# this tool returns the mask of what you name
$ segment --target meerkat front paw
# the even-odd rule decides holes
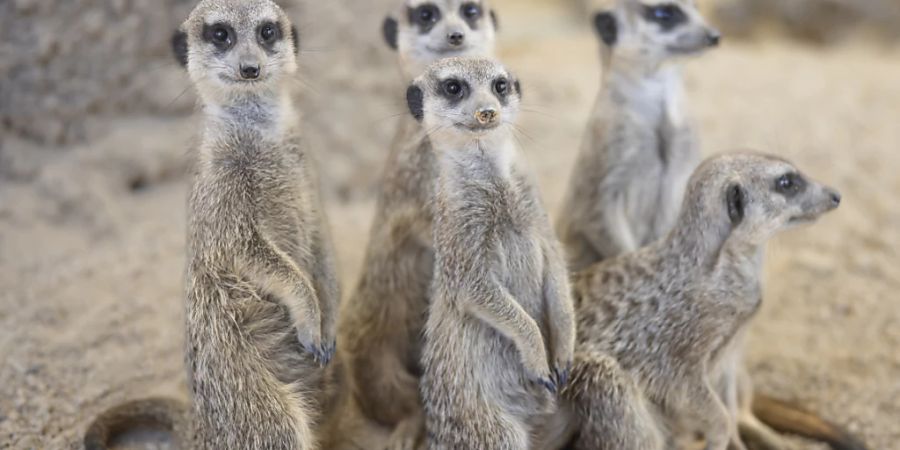
[[[554,381],[556,385],[559,390],[563,389],[567,385],[569,377],[571,372],[572,366],[572,361],[571,359],[563,363],[558,360],[553,368],[553,375]]]
[[[334,346],[332,342],[324,343],[320,333],[313,333],[305,327],[302,328],[298,327],[298,340],[306,352],[310,354],[317,363],[322,367],[329,363],[334,353]]]
[[[539,360],[526,363],[526,371],[530,380],[534,383],[542,386],[555,395],[558,389],[558,386],[553,372],[546,361],[546,359],[539,358]]]

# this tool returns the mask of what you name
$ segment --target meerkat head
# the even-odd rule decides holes
[[[402,11],[399,15],[386,17],[383,26],[383,34],[387,44],[392,48],[398,51],[404,71],[411,77],[417,76],[431,63],[441,58],[457,56],[488,57],[493,55],[496,31],[498,23],[496,13],[488,7],[487,0],[406,0]]]
[[[503,139],[516,118],[521,97],[521,88],[517,79],[497,61],[484,58],[453,57],[441,60],[434,63],[409,86],[407,93],[407,98],[409,109],[414,118],[423,124],[437,147],[459,148],[476,141]]]
[[[841,201],[840,193],[809,178],[788,161],[774,156],[755,153],[735,153],[717,156],[709,159],[700,166],[691,178],[685,203],[685,211],[698,217],[708,216],[703,222],[720,229],[730,239],[737,238],[751,245],[761,245],[776,233],[787,228],[816,221],[822,215],[837,208]]]
[[[720,38],[719,32],[708,25],[698,10],[694,0],[610,0],[614,2],[611,8],[602,10],[595,14],[593,20],[595,29],[605,47],[616,57],[637,63],[643,62],[651,65],[656,65],[672,57],[697,53],[719,44]]]
[[[273,91],[296,72],[299,35],[282,9],[270,0],[201,0],[173,38],[173,49],[177,60],[186,67],[201,96],[207,101],[222,102],[241,94]]]

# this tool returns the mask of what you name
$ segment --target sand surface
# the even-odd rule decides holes
[[[748,358],[759,389],[810,408],[864,436],[873,449],[900,449],[900,136],[900,51],[859,43],[824,50],[781,42],[739,43],[726,40],[724,47],[684,65],[690,103],[707,155],[739,148],[759,149],[789,157],[812,176],[839,188],[845,196],[841,208],[814,226],[784,234],[769,245],[764,306],[753,327]],[[154,116],[112,118],[97,124],[100,138],[63,152],[37,147],[6,137],[0,156],[0,448],[66,448],[75,446],[92,416],[125,399],[161,394],[184,397],[182,288],[186,184],[183,161],[196,137],[195,118]],[[599,81],[597,44],[583,20],[561,7],[525,0],[498,0],[503,27],[500,39],[502,59],[521,75],[525,96],[520,135],[523,149],[537,171],[547,204],[555,214]],[[333,64],[340,83],[310,82],[313,100],[304,103],[304,112],[318,128],[310,136],[326,173],[335,178],[328,186],[329,211],[338,250],[345,297],[355,284],[374,205],[371,192],[403,102],[390,51],[378,50],[368,58],[381,61],[374,70],[350,60],[335,34],[331,46],[309,56],[319,64]],[[314,145],[331,139],[372,152],[355,159]],[[379,14],[365,31],[376,43]],[[356,98],[343,98],[338,86],[354,86]],[[823,448],[799,441],[804,448]]]

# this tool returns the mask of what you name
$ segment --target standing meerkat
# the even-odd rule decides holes
[[[690,180],[682,210],[673,230],[662,239],[638,251],[602,262],[573,277],[573,295],[578,315],[578,339],[572,381],[564,394],[578,422],[573,449],[623,449],[650,450],[668,448],[673,437],[666,432],[669,424],[683,425],[702,432],[710,450],[746,449],[738,433],[738,423],[769,439],[765,448],[784,448],[775,435],[752,417],[746,402],[750,392],[741,393],[743,368],[742,349],[747,326],[760,306],[763,253],[766,241],[781,230],[815,220],[840,204],[840,194],[807,178],[790,163],[777,157],[751,153],[737,153],[713,157],[700,166]]]
[[[428,129],[438,162],[438,179],[435,196],[433,233],[435,262],[432,299],[426,324],[421,387],[426,416],[427,439],[429,449],[529,449],[533,433],[555,408],[555,391],[566,383],[574,345],[574,320],[564,260],[535,186],[521,162],[511,134],[520,99],[519,83],[500,64],[488,59],[452,58],[437,61],[409,87],[407,97],[412,115]]]
[[[419,391],[421,344],[433,267],[432,220],[431,204],[437,169],[432,148],[425,129],[410,116],[401,119],[384,172],[368,246],[358,286],[342,309],[339,329],[342,360],[346,367],[353,399],[364,415],[381,426],[394,430],[388,444],[388,448],[409,449],[419,441],[423,424]],[[494,49],[496,16],[485,1],[436,0],[432,1],[409,0],[403,3],[402,13],[385,19],[383,30],[387,44],[398,51],[401,69],[407,83],[433,61],[453,55],[490,56]]]
[[[719,43],[719,33],[706,24],[692,0],[615,0],[613,8],[596,13],[593,23],[601,40],[604,73],[600,91],[557,223],[557,229],[567,254],[570,270],[580,270],[600,260],[635,250],[654,241],[669,231],[677,216],[686,182],[699,160],[699,153],[692,128],[685,112],[680,72],[673,60],[685,55],[696,54]]]
[[[326,367],[334,352],[336,310],[339,297],[330,239],[319,198],[319,183],[312,158],[304,148],[299,127],[299,118],[291,98],[292,84],[297,68],[297,33],[285,13],[271,0],[202,0],[181,27],[188,72],[202,100],[204,115],[202,142],[197,152],[188,205],[188,251],[186,297],[186,362],[195,418],[195,448],[315,449],[326,381]]]

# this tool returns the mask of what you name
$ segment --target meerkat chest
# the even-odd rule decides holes
[[[496,205],[498,213],[491,238],[496,272],[510,291],[523,296],[532,296],[539,290],[543,264],[542,238],[539,231],[538,222],[540,216],[535,208],[535,201],[526,190],[511,189],[501,198],[505,199]]]

